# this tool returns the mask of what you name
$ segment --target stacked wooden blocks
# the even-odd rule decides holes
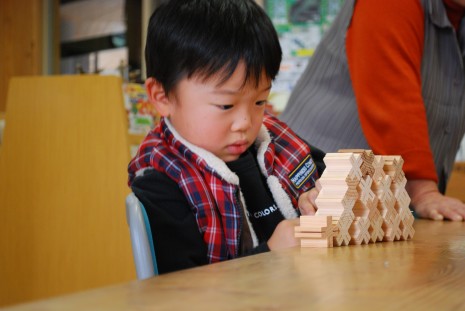
[[[324,159],[326,168],[320,179],[321,189],[316,201],[318,209],[315,216],[300,216],[300,226],[296,227],[295,236],[301,239],[301,247],[328,247],[354,244],[358,245],[386,241],[408,240],[412,238],[414,234],[413,224],[414,218],[409,209],[410,199],[405,189],[406,181],[405,175],[402,169],[403,161],[400,156],[375,156],[371,150],[355,150],[341,150],[337,153],[327,153]]]
[[[300,216],[300,226],[295,227],[295,234],[296,238],[300,238],[302,247],[333,247],[333,239],[334,235],[332,217],[330,216]]]

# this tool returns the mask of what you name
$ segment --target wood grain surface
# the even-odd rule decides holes
[[[143,281],[137,281],[19,306],[6,310],[239,310],[465,310],[465,222],[437,222],[417,219],[414,224],[416,233],[412,241],[386,242],[364,245],[317,249],[297,248],[271,252],[159,276]]]

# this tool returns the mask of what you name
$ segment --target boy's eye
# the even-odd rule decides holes
[[[217,105],[218,108],[222,110],[228,110],[232,108],[234,106],[232,105]]]
[[[267,100],[262,100],[264,101],[260,101],[256,102],[257,107],[258,106],[262,106],[266,104],[267,102]]]

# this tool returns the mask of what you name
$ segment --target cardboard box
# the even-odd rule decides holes
[[[465,162],[459,162],[455,163],[454,168],[447,187],[446,194],[446,195],[457,198],[465,202]]]

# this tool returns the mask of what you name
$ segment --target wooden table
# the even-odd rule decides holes
[[[349,246],[325,249],[306,249],[296,248],[262,254],[160,276],[147,280],[134,282],[16,306],[7,310],[219,310],[396,310],[465,310],[465,222],[436,222],[418,219],[414,224],[416,233],[412,241],[387,242],[358,246]]]

